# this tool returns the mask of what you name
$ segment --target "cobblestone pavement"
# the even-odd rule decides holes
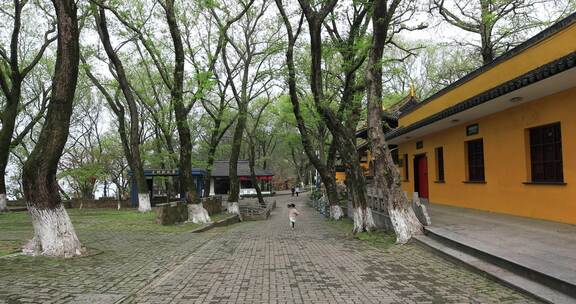
[[[304,204],[305,196],[301,196],[296,202],[303,215],[299,217],[295,231],[289,229],[285,206],[291,196],[278,196],[278,207],[268,221],[243,223],[210,240],[173,269],[125,299],[123,303],[444,303],[532,303],[532,299],[449,262],[415,245],[395,246],[388,250],[377,249],[350,237],[323,221],[316,212]]]
[[[115,228],[99,227],[97,230],[76,226],[79,237],[84,245],[96,252],[93,256],[69,259],[69,260],[21,256],[4,258],[0,258],[0,304],[37,303],[113,303],[150,284],[158,277],[181,264],[189,255],[210,240],[230,228],[217,228],[204,233],[195,234],[188,232],[177,233],[121,231]],[[8,231],[0,231],[9,238],[12,232]]]

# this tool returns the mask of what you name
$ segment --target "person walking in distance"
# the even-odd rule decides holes
[[[300,191],[300,188],[297,186],[296,185],[295,190],[295,191],[297,198]]]
[[[291,188],[291,196],[293,197],[295,193],[295,188],[293,185]]]
[[[287,205],[288,209],[288,213],[290,224],[293,231],[295,228],[296,217],[299,215],[300,215],[300,213],[296,208],[295,204],[292,203]]]

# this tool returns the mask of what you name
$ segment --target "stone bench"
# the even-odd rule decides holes
[[[209,215],[219,214],[223,211],[222,204],[222,197],[220,196],[211,196],[209,197],[201,198],[201,200],[203,207],[207,210]]]
[[[165,203],[156,205],[156,223],[163,225],[173,225],[178,223],[182,223],[188,220],[188,208],[186,202],[176,201],[178,202]]]

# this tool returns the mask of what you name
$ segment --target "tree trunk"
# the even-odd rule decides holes
[[[126,74],[122,63],[111,43],[106,20],[105,9],[100,6],[99,11],[94,13],[99,35],[107,55],[116,71],[116,77],[123,94],[128,105],[130,119],[129,150],[130,152],[128,162],[129,163],[138,188],[138,211],[145,212],[151,211],[150,194],[148,187],[147,181],[144,175],[144,171],[139,149],[140,147],[140,129],[138,108],[135,100]],[[123,117],[118,119],[124,119]]]
[[[267,151],[267,149],[266,142],[263,142],[261,146],[261,152],[260,157],[264,158],[263,161],[262,167],[265,171],[268,167],[268,157],[267,159],[268,154],[270,154],[274,152],[272,151]],[[271,149],[274,150],[274,147]]]
[[[5,183],[5,165],[2,169],[2,167],[0,164],[0,168],[2,172],[0,172],[0,213],[9,211],[7,205],[7,193]]]
[[[33,127],[41,117],[44,111],[43,109],[23,129],[16,140],[12,139],[18,113],[22,110],[20,102],[21,96],[22,84],[25,79],[27,74],[32,70],[41,59],[46,48],[53,42],[55,38],[45,39],[43,44],[30,62],[27,62],[27,66],[22,67],[19,58],[22,49],[20,45],[21,41],[20,33],[22,28],[22,10],[28,1],[14,1],[13,26],[10,42],[9,57],[4,57],[6,65],[4,69],[0,69],[0,91],[5,95],[5,104],[3,109],[0,109],[0,174],[2,176],[0,188],[0,212],[7,211],[6,206],[6,194],[5,175],[11,149],[16,145],[20,144],[24,137]],[[45,33],[45,37],[54,30],[52,29]]]
[[[210,145],[208,153],[208,159],[207,174],[205,178],[204,185],[204,196],[206,197],[210,196],[211,181],[213,165],[215,160],[215,155],[219,141],[219,135],[221,123],[222,121],[220,116],[221,116],[220,112],[218,117],[214,120],[214,127],[211,134],[210,141]]]
[[[247,106],[243,100],[239,106],[239,110],[237,122],[233,137],[229,163],[229,172],[230,192],[228,198],[228,202],[233,203],[238,202],[239,198],[240,184],[239,178],[237,174],[237,167],[240,153],[241,149],[242,140],[247,118]]]
[[[371,148],[375,170],[375,184],[378,189],[382,189],[387,203],[387,209],[397,237],[397,243],[406,243],[413,235],[422,233],[422,227],[401,187],[400,174],[391,157],[385,138],[381,123],[382,111],[381,101],[382,97],[382,66],[381,62],[389,24],[391,18],[394,14],[394,9],[389,10],[386,6],[386,0],[376,0],[374,4],[373,21],[373,40],[369,55],[368,67],[366,75],[368,88],[368,116],[369,136],[371,143]],[[365,224],[371,221],[371,217],[360,210],[356,216]]]
[[[188,116],[185,112],[182,101],[174,104],[175,115],[177,122],[177,127],[180,144],[179,163],[179,168],[180,174],[179,179],[180,187],[184,192],[187,203],[192,204],[197,203],[197,197],[195,185],[193,181],[191,168],[192,164],[192,154],[191,156],[192,145],[190,129],[188,125],[187,116]]]
[[[367,194],[366,183],[362,167],[360,166],[359,157],[355,145],[352,145],[352,142],[348,141],[348,144],[339,145],[341,154],[341,158],[344,163],[345,167],[347,185],[347,189],[349,193],[353,208],[357,210],[361,209],[362,214],[366,214],[371,219],[371,212],[367,203]],[[376,227],[373,221],[368,221],[364,223],[355,223],[353,233],[372,230]],[[348,140],[349,140],[348,136],[342,136]]]
[[[114,180],[114,183],[116,187],[116,196],[115,194],[117,201],[117,210],[119,210],[121,209],[122,191],[121,189],[122,187],[119,182],[116,181],[118,180]]]
[[[94,184],[93,184],[89,181],[82,183],[84,185],[80,186],[80,197],[84,200],[90,200],[94,198]]]
[[[148,185],[144,176],[141,164],[139,165],[136,159],[141,159],[133,157],[133,153],[130,140],[126,132],[126,126],[125,111],[123,106],[116,98],[116,102],[106,90],[92,74],[88,68],[85,69],[87,75],[104,96],[117,118],[118,122],[118,134],[120,138],[124,155],[132,172],[141,172],[141,174],[133,174],[132,178],[136,178],[136,183],[138,190],[138,201],[139,211],[144,212],[151,210],[151,206]],[[139,149],[135,152],[139,154]],[[140,189],[145,189],[145,192],[144,192]]]
[[[0,112],[2,114],[2,127],[0,130],[0,204],[0,212],[9,211],[7,210],[5,177],[6,175],[6,168],[8,164],[13,133],[18,112],[18,108],[20,92],[19,86],[14,86],[17,90],[11,89],[11,96],[7,96],[6,106],[3,112]]]
[[[286,62],[288,69],[288,76],[289,94],[297,124],[301,137],[302,145],[310,161],[319,173],[320,177],[326,188],[329,201],[331,205],[338,205],[338,198],[334,172],[324,165],[319,158],[315,155],[315,151],[312,145],[312,142],[300,110],[300,106],[296,82],[296,72],[294,60],[294,46],[296,42],[296,37],[292,31],[292,27],[281,2],[281,0],[276,0],[276,4],[279,10],[287,30],[288,42],[286,53]]]
[[[492,43],[492,38],[491,36],[493,24],[493,19],[494,17],[490,10],[490,1],[482,0],[480,1],[481,11],[481,21],[479,25],[479,30],[481,38],[481,54],[484,65],[491,63],[494,59],[494,49]]]
[[[155,129],[155,146],[156,152],[159,155],[163,154],[162,153],[162,137],[159,128],[156,124]],[[165,203],[169,203],[172,193],[173,193],[172,188],[170,181],[170,178],[167,178],[163,180],[163,184],[165,188],[166,195],[166,199]],[[167,168],[165,160],[163,157],[160,161],[160,167],[161,169],[165,169]],[[168,168],[173,168],[170,166],[168,166]]]
[[[183,101],[183,88],[184,66],[185,62],[183,45],[174,10],[174,0],[168,0],[165,4],[166,17],[175,51],[175,63],[173,76],[174,82],[172,83],[171,96],[174,106],[175,115],[180,143],[180,158],[179,162],[180,176],[180,187],[184,190],[187,203],[196,203],[196,190],[192,179],[191,168],[191,154],[192,146],[190,129],[187,122],[188,114]]]
[[[25,197],[34,228],[34,238],[24,247],[24,252],[30,254],[41,254],[49,256],[68,257],[82,255],[82,249],[69,217],[62,204],[58,189],[58,183],[56,177],[57,167],[69,133],[70,118],[72,113],[74,96],[78,76],[79,56],[79,33],[75,1],[67,0],[53,0],[56,11],[58,35],[57,54],[52,85],[51,97],[45,122],[41,131],[38,141],[23,167],[23,185]]]
[[[15,127],[15,123],[18,113],[18,109],[20,101],[21,87],[20,69],[18,66],[18,54],[19,50],[17,50],[19,39],[18,40],[21,24],[21,12],[22,8],[18,2],[15,2],[14,26],[10,48],[10,83],[11,87],[8,88],[7,78],[4,73],[4,69],[0,70],[0,82],[2,91],[5,97],[5,104],[4,109],[0,109],[0,119],[1,123],[0,134],[0,174],[2,175],[0,189],[0,212],[7,211],[6,202],[6,188],[5,181],[6,169],[8,162],[10,153],[12,138]]]
[[[363,214],[371,211],[364,211],[368,208],[366,199],[367,195],[365,178],[359,160],[359,156],[356,149],[355,133],[348,131],[355,129],[351,128],[347,131],[336,121],[332,114],[325,112],[326,122],[333,137],[333,144],[330,146],[332,157],[335,158],[334,148],[340,152],[340,157],[345,167],[346,176],[348,185],[347,189],[349,193],[353,208],[361,208]],[[338,220],[342,213],[337,192],[335,189],[334,194],[336,201],[329,200],[334,214],[332,218]],[[371,230],[375,228],[372,222],[365,225],[359,223],[357,226],[363,228],[359,231],[354,229],[354,233],[367,230]],[[336,189],[335,177],[331,186]],[[331,176],[335,176],[332,164]],[[325,109],[319,108],[323,112]],[[329,197],[332,194],[328,193]]]
[[[5,189],[3,193],[0,193],[0,213],[4,212],[8,212],[9,211],[7,205],[7,194],[4,192],[6,192]]]
[[[208,197],[212,194],[210,194],[210,190],[212,185],[212,180],[211,182],[212,176],[212,169],[214,161],[210,162],[209,160],[208,162],[208,167],[206,171],[206,175],[204,179],[204,197]]]
[[[253,138],[253,134],[249,134],[250,138],[249,140],[250,146],[248,147],[249,149],[249,164],[251,177],[251,181],[257,193],[257,196],[259,204],[265,208],[266,204],[263,198],[260,186],[259,186],[257,178],[255,172],[255,162],[256,156],[255,147],[254,143],[252,139]]]
[[[482,44],[481,53],[484,66],[490,63],[494,60],[494,54],[493,49],[489,42],[485,42],[488,38],[483,35],[482,36]]]
[[[337,142],[337,146],[340,156],[346,167],[347,177],[350,187],[347,188],[351,195],[352,204],[355,209],[362,208],[362,214],[368,214],[371,218],[371,211],[367,208],[365,179],[359,162],[359,158],[356,148],[355,126],[353,116],[345,120],[346,128],[341,121],[327,105],[324,95],[322,81],[322,40],[321,33],[323,21],[321,15],[315,14],[306,14],[310,30],[311,75],[311,87],[314,97],[314,103],[318,112],[322,117],[332,136]],[[372,230],[375,226],[371,223],[357,223],[353,232],[358,232],[358,226],[362,230]],[[332,208],[335,214],[334,218],[340,215],[339,204],[331,201]],[[349,102],[347,99],[343,102]],[[349,107],[347,104],[343,107]]]
[[[347,38],[333,37],[341,46],[338,50],[346,63],[343,69],[344,75],[343,91],[339,107],[337,119],[342,122],[343,128],[338,128],[340,125],[336,123],[336,128],[332,127],[330,132],[340,132],[345,133],[339,137],[346,144],[338,145],[341,159],[345,166],[347,179],[346,179],[348,192],[354,207],[361,206],[367,206],[367,200],[366,183],[363,169],[360,164],[360,156],[356,148],[356,135],[355,133],[362,110],[362,101],[357,97],[362,91],[362,85],[358,85],[356,80],[358,71],[367,57],[367,53],[362,52],[358,53],[356,49],[359,42],[363,40],[364,34],[366,29],[361,29],[369,9],[366,8],[354,16]]]
[[[336,182],[335,177],[331,176],[322,178],[322,175],[320,175],[326,189],[326,194],[332,210],[333,210],[334,214],[331,213],[331,218],[338,221],[341,217],[342,209],[339,203],[338,190]]]
[[[171,92],[171,97],[174,107],[176,121],[180,145],[180,158],[179,162],[180,180],[180,186],[184,191],[187,204],[196,204],[193,210],[200,210],[193,214],[200,223],[211,222],[207,212],[198,201],[196,190],[192,175],[192,145],[191,134],[188,122],[188,116],[189,110],[185,105],[183,99],[184,74],[185,60],[183,44],[174,9],[174,0],[167,0],[163,6],[165,10],[166,17],[174,47],[175,54],[173,80]]]
[[[327,184],[323,179],[323,182],[326,190],[326,194],[328,201],[330,205],[330,217],[334,220],[338,220],[342,218],[344,214],[341,206],[340,205],[340,198],[338,194],[338,186],[335,177],[336,173],[335,166],[336,162],[338,141],[333,139],[332,143],[330,145],[326,159],[326,167],[330,175],[334,177],[333,179],[329,179]]]

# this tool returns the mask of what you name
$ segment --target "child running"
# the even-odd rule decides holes
[[[288,209],[288,214],[291,227],[293,231],[295,227],[296,217],[301,214],[299,212],[296,208],[294,203],[287,205]]]

